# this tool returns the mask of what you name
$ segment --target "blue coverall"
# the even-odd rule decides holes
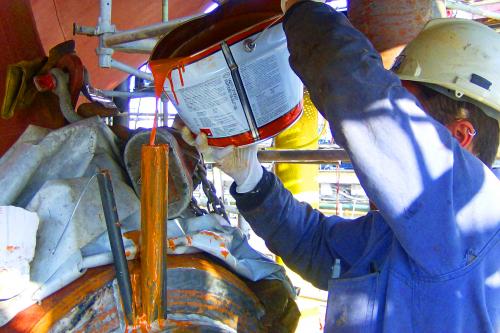
[[[418,101],[403,87],[396,75],[384,69],[379,55],[363,34],[352,27],[345,16],[322,4],[306,1],[293,6],[285,15],[284,28],[288,42],[291,66],[309,90],[314,103],[329,122],[336,141],[347,150],[361,185],[379,210],[354,220],[324,215],[307,204],[295,200],[274,175],[266,171],[257,187],[251,193],[237,194],[234,183],[231,190],[241,213],[272,251],[282,257],[288,266],[318,287],[329,291],[325,332],[500,332],[500,182],[482,162],[461,147],[446,128],[426,115]],[[340,261],[340,276],[332,276],[332,267]]]

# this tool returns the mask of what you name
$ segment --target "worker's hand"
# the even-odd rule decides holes
[[[293,6],[295,4],[299,2],[308,1],[314,1],[324,3],[327,1],[325,0],[281,0],[281,8],[284,14],[285,14],[287,10]]]
[[[189,144],[196,147],[203,156],[206,162],[214,162],[216,166],[220,168],[226,174],[233,178],[237,186],[235,190],[239,193],[245,193],[253,190],[262,178],[263,172],[262,168],[257,158],[257,144],[241,148],[232,146],[222,148],[212,147],[208,145],[207,137],[205,133],[200,133],[195,139],[189,129],[186,126],[181,129],[183,139]]]

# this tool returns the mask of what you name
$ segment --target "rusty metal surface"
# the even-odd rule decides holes
[[[167,275],[169,280],[167,302],[168,319],[164,324],[162,332],[226,332],[251,333],[266,332],[262,320],[269,324],[270,317],[265,315],[265,311],[259,299],[244,281],[213,260],[210,256],[199,254],[187,255],[169,256]],[[121,306],[113,296],[113,282],[108,280],[114,273],[111,265],[102,268],[92,269],[82,278],[65,288],[64,293],[52,296],[46,300],[46,305],[37,316],[29,316],[25,314],[41,306],[35,305],[17,317],[1,332],[93,332],[103,333],[112,332],[123,332],[126,326],[122,321]],[[140,266],[139,262],[133,260],[130,265],[132,271]],[[269,303],[271,295],[281,295],[283,293],[274,291],[264,302]],[[271,316],[279,317],[282,313],[276,310]],[[128,328],[126,332],[133,332],[133,328]],[[108,282],[100,281],[103,276]],[[261,294],[264,288],[257,288]],[[254,282],[251,289],[256,289]],[[285,304],[280,300],[277,304]],[[270,289],[266,285],[265,290]]]
[[[13,0],[9,1],[0,1],[0,28],[2,32],[0,36],[0,43],[4,46],[0,58],[0,102],[4,97],[6,84],[7,66],[25,60],[31,60],[45,56],[43,48],[38,35],[29,0]],[[64,125],[64,119],[61,113],[52,111],[58,109],[58,105],[57,96],[44,99],[38,98],[30,108],[19,110],[14,115],[14,117],[8,120],[0,119],[0,156],[4,154],[8,149],[19,137],[24,131],[30,123],[49,128],[57,128]]]
[[[120,324],[113,293],[112,282],[108,282],[105,286],[94,293],[90,294],[79,304],[75,307],[63,318],[50,328],[49,333],[62,333],[71,332],[75,333],[94,332],[106,333],[109,332],[120,332]]]
[[[234,333],[287,332],[277,327],[293,327],[296,323],[298,311],[287,309],[295,303],[286,302],[286,293],[275,280],[262,283],[254,282],[249,284],[216,262],[212,257],[202,254],[169,256],[167,273],[169,282],[167,304],[168,320],[164,323],[163,332],[229,332]],[[95,332],[99,333],[116,332],[134,332],[132,328],[127,328],[123,320],[121,306],[113,295],[113,282],[109,280],[114,274],[112,266],[108,266],[89,270],[87,275],[76,281],[57,294],[45,300],[42,306],[36,305],[17,316],[2,332]],[[140,267],[140,263],[136,260],[129,262],[131,272]],[[33,316],[33,310],[41,313]]]
[[[349,0],[348,16],[353,25],[366,35],[370,40],[376,49],[381,53],[385,67],[390,68],[395,58],[409,41],[413,39],[423,27],[427,21],[436,16],[435,9],[435,0],[424,0],[420,1],[410,0]]]
[[[21,312],[0,330],[7,333],[14,332],[47,332],[60,320],[71,314],[72,309],[85,302],[89,296],[93,295],[105,286],[114,278],[114,272],[111,266],[105,266],[97,268],[89,269],[84,276],[45,299],[40,304],[36,304]]]
[[[203,255],[184,255],[182,256],[169,256],[168,265],[168,275],[167,304],[168,312],[167,331],[175,332],[179,329],[189,327],[193,328],[200,327],[215,329],[220,329],[219,332],[263,332],[261,321],[264,315],[264,310],[255,294],[247,287],[245,283],[232,273]]]

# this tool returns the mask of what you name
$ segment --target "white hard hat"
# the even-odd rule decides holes
[[[490,117],[500,120],[500,38],[494,30],[480,23],[465,19],[432,19],[415,39],[408,44],[394,63],[392,70],[398,75],[400,79],[424,83],[434,89],[455,99],[469,102],[478,106]]]

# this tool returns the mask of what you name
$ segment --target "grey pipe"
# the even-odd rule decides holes
[[[97,175],[101,199],[107,228],[108,235],[113,256],[117,282],[121,296],[125,315],[128,323],[133,324],[132,295],[132,291],[131,282],[121,231],[113,189],[110,174],[108,170],[101,170]]]

